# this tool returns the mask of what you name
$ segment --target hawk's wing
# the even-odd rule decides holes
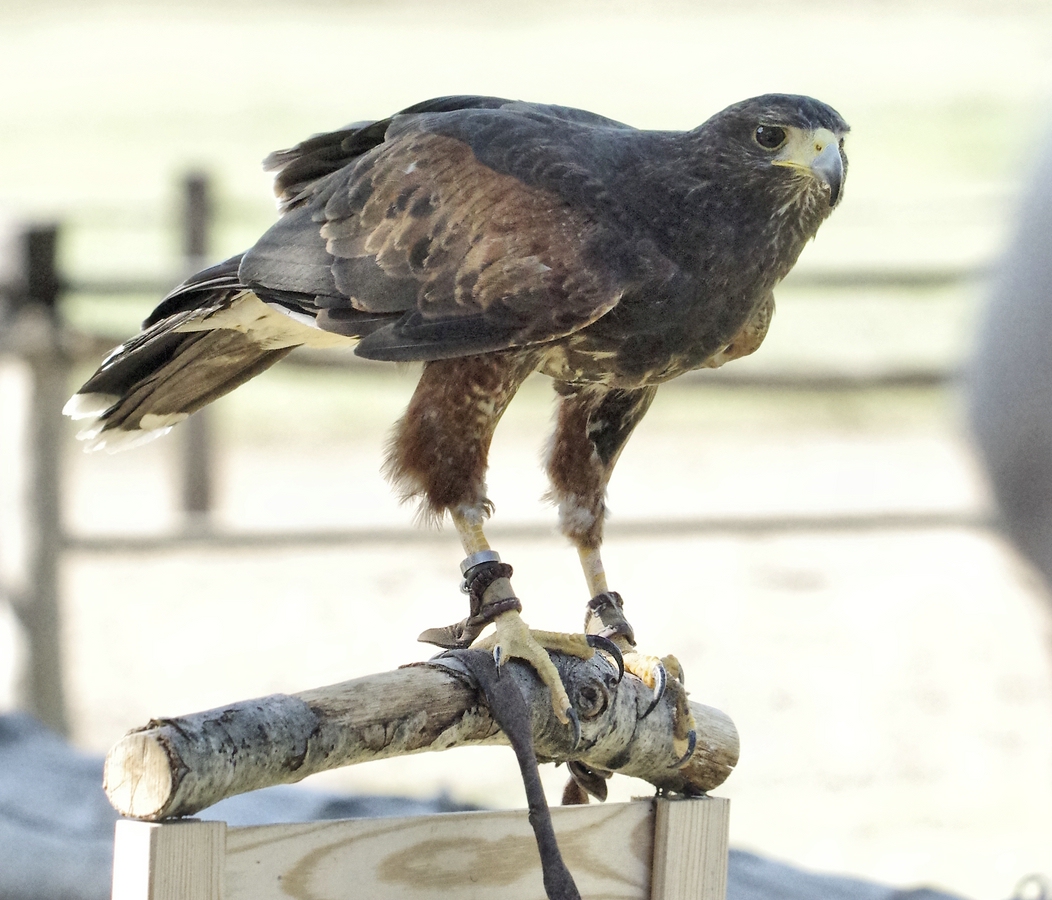
[[[431,359],[480,353],[553,340],[586,326],[609,311],[624,294],[632,228],[604,186],[604,169],[616,164],[617,136],[639,133],[613,120],[572,109],[510,102],[492,98],[447,98],[422,104],[383,122],[365,123],[313,139],[271,158],[285,214],[243,258],[239,272],[242,283],[268,301],[294,305],[315,314],[320,328],[360,339],[359,355],[392,360]]]

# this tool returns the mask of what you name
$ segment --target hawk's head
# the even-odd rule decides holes
[[[824,219],[841,200],[848,161],[843,148],[844,138],[850,129],[841,116],[829,106],[806,96],[769,94],[742,101],[728,107],[699,126],[698,132],[703,133],[719,147],[719,152],[733,170],[741,172],[752,181],[757,179],[800,210],[807,209]]]

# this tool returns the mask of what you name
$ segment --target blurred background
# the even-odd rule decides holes
[[[1047,588],[1003,536],[966,427],[961,382],[994,266],[1052,118],[1052,4],[1045,2],[517,2],[68,2],[6,0],[0,7],[0,215],[16,248],[20,226],[58,223],[59,312],[74,359],[63,397],[91,373],[106,343],[128,337],[186,265],[181,226],[186,173],[207,174],[211,225],[203,255],[213,262],[246,248],[276,216],[263,156],[316,132],[387,114],[432,95],[478,93],[579,106],[646,128],[691,128],[728,103],[767,91],[808,93],[836,107],[852,125],[846,198],[780,291],[773,329],[756,356],[666,386],[623,456],[611,488],[612,519],[604,558],[644,649],[681,658],[694,699],[726,710],[741,731],[741,763],[720,793],[732,799],[732,844],[797,864],[899,884],[927,883],[974,898],[1004,898],[1027,872],[1052,872],[1052,665]],[[49,482],[34,481],[32,341],[20,332],[0,341],[0,560],[7,599],[32,596],[41,493],[54,497],[62,539],[52,548],[62,702],[48,713],[78,747],[98,754],[145,721],[278,691],[292,692],[393,668],[431,654],[415,635],[463,616],[455,532],[420,532],[379,475],[384,438],[412,392],[414,373],[330,358],[290,360],[217,403],[202,431],[211,481],[207,512],[186,513],[184,473],[204,465],[180,432],[130,453],[82,455],[71,425],[41,439],[55,450]],[[585,592],[575,555],[555,534],[539,460],[552,409],[550,386],[540,378],[525,387],[499,429],[492,456],[493,543],[514,566],[528,621],[542,628],[579,629]],[[522,805],[521,784],[512,754],[494,747],[376,763],[312,779],[319,787],[453,797],[486,805]],[[0,710],[25,706],[30,642],[11,605],[0,603]],[[646,784],[615,778],[613,799],[648,793]],[[213,530],[244,536],[234,544],[199,540]],[[543,775],[554,796],[565,775],[549,768]]]

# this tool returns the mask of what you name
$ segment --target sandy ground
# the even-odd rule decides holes
[[[644,535],[609,539],[606,556],[612,584],[624,594],[643,647],[680,656],[695,698],[729,712],[742,734],[742,761],[720,793],[733,799],[732,836],[734,843],[799,865],[902,884],[931,883],[973,898],[1004,898],[1023,874],[1052,868],[1052,669],[1044,590],[999,538],[982,528],[947,528],[732,535]],[[423,627],[459,619],[464,601],[455,588],[456,540],[448,531],[430,541],[303,550],[185,551],[148,555],[71,555],[63,568],[64,635],[75,743],[101,753],[124,731],[155,716],[184,713],[275,691],[293,691],[388,669],[429,654],[414,638]],[[623,458],[611,498],[617,522],[697,519],[704,515],[866,512],[934,512],[978,516],[988,509],[983,487],[955,421],[953,400],[924,390],[880,398],[771,396],[690,387],[666,391]],[[365,406],[348,436],[322,444],[294,432],[295,414],[252,442],[237,437],[238,424],[267,393],[264,389],[225,409],[217,516],[234,527],[411,525],[411,513],[394,504],[377,472],[382,432],[409,380],[389,382],[389,399]],[[177,444],[172,438],[131,455],[70,456],[68,521],[75,530],[150,532],[174,524],[170,463]],[[490,748],[377,763],[316,778],[315,784],[359,791],[431,794],[438,789],[485,804],[520,805],[521,786],[511,754]],[[536,459],[547,414],[547,388],[538,381],[512,408],[495,445],[491,491],[503,523],[550,521]],[[498,541],[499,549],[514,565],[528,620],[542,627],[578,628],[584,591],[573,554],[556,537]],[[615,800],[646,792],[644,783],[615,779]],[[564,775],[549,768],[544,779],[554,796]],[[372,376],[347,376],[350,388],[374,385]]]

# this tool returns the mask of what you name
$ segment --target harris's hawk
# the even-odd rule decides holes
[[[92,420],[80,435],[93,448],[116,449],[164,433],[191,413],[263,371],[298,346],[354,345],[357,355],[374,360],[424,362],[419,384],[390,444],[386,474],[403,497],[416,499],[433,520],[450,515],[467,554],[462,566],[472,614],[458,625],[421,635],[443,646],[467,646],[493,621],[488,644],[498,662],[512,655],[529,660],[550,687],[556,712],[564,722],[576,718],[544,646],[587,655],[605,637],[630,654],[635,642],[619,596],[608,589],[600,555],[607,483],[621,451],[663,382],[699,367],[714,367],[754,351],[765,336],[774,309],[773,290],[841,198],[847,163],[842,144],[849,127],[834,109],[809,97],[771,94],[735,103],[690,131],[644,131],[580,109],[470,96],[430,99],[390,117],[314,137],[269,157],[282,215],[249,251],[192,276],[164,299],[134,338],[114,350],[65,408],[68,415]],[[530,632],[521,620],[508,568],[490,548],[482,528],[492,508],[486,494],[487,453],[495,427],[520,385],[535,370],[550,376],[560,400],[547,468],[562,530],[578,550],[588,590],[585,637]],[[636,670],[661,685],[663,667],[632,653]],[[683,701],[679,739],[691,744],[689,713]]]

